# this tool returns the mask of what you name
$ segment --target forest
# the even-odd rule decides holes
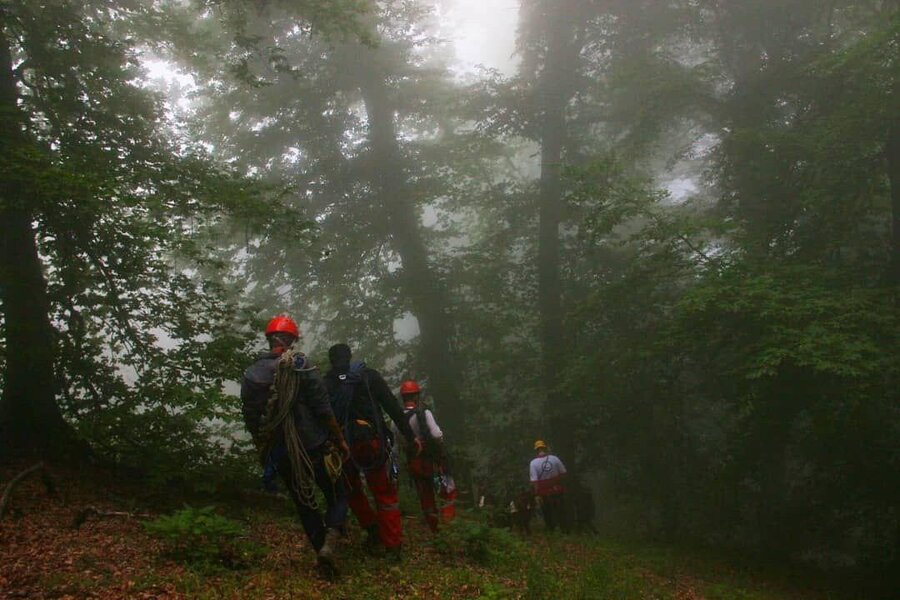
[[[0,598],[520,598],[827,599],[897,597],[900,573],[900,0],[208,0],[0,0],[0,489]],[[403,554],[368,556],[357,543],[368,528],[351,499],[336,572],[321,578],[322,542],[296,522],[287,465],[268,493],[260,482],[267,459],[293,461],[290,427],[274,428],[290,456],[276,459],[248,418],[248,379],[261,350],[281,351],[277,314],[300,329],[287,343],[304,411],[321,388],[339,400],[354,366],[335,349],[346,343],[401,410],[411,382],[443,432],[433,480],[444,501],[451,463],[458,515],[432,535],[423,523],[412,470],[421,458],[424,420],[399,420],[372,401],[374,422],[394,421],[400,507],[404,530]],[[552,510],[528,475],[535,449],[565,463],[564,534],[542,524]],[[335,404],[328,448],[357,450]],[[365,477],[382,511],[370,471],[353,458],[342,467]],[[523,510],[535,516],[530,535],[513,526]],[[263,429],[273,419],[278,393],[263,402]],[[333,501],[319,483],[321,508]]]

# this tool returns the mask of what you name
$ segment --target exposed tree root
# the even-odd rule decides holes
[[[14,490],[21,482],[34,473],[41,473],[41,479],[48,495],[53,496],[57,495],[56,487],[48,471],[44,462],[39,462],[20,473],[9,482],[6,487],[0,500],[0,521],[4,517]]]

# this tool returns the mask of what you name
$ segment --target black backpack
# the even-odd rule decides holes
[[[437,460],[441,458],[442,452],[441,445],[432,436],[427,423],[426,409],[420,402],[415,408],[404,410],[404,417],[409,420],[410,415],[415,415],[420,435],[423,439],[425,444],[425,453],[432,459]]]
[[[354,361],[347,372],[337,376],[338,384],[336,388],[332,390],[332,408],[336,419],[343,431],[347,443],[352,447],[354,443],[369,442],[377,438],[382,442],[378,454],[364,464],[360,464],[352,457],[354,464],[363,471],[369,471],[382,467],[387,457],[386,447],[389,441],[384,431],[383,421],[380,417],[380,411],[373,398],[365,372],[365,363],[361,361]],[[371,403],[375,422],[364,421],[353,417],[353,400],[360,385],[365,386],[367,395]]]

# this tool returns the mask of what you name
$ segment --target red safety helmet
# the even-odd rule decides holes
[[[265,335],[269,336],[273,334],[280,333],[289,334],[299,339],[300,335],[299,329],[295,321],[285,315],[279,315],[270,320],[265,330]]]
[[[407,380],[403,381],[400,387],[400,391],[401,395],[408,395],[413,394],[420,393],[420,388],[418,384],[415,380]]]

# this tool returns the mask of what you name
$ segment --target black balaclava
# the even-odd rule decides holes
[[[348,372],[352,354],[350,347],[344,343],[340,343],[332,346],[328,352],[330,362],[333,369],[338,372]]]

